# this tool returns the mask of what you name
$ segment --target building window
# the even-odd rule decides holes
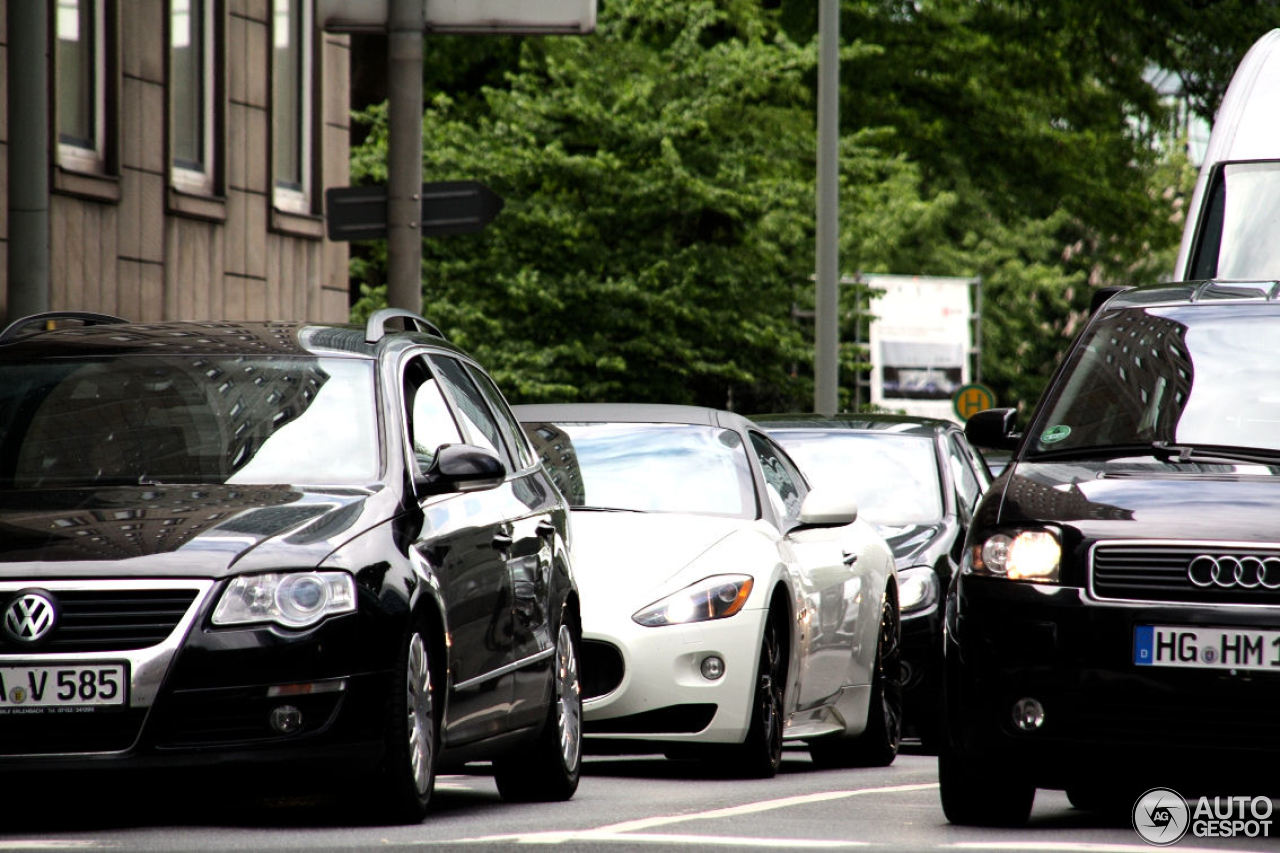
[[[106,74],[104,2],[96,0],[57,0],[55,17],[56,39],[55,59],[56,117],[59,165],[68,169],[102,174],[106,171]]]
[[[214,14],[215,0],[170,0],[169,81],[171,180],[174,187],[186,192],[208,195],[215,194],[215,143],[216,117],[214,49],[215,23]]]
[[[312,107],[312,49],[310,4],[301,0],[273,0],[273,145],[274,203],[277,208],[294,213],[311,213]]]

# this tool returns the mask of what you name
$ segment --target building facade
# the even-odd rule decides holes
[[[316,27],[314,0],[0,0],[0,74],[5,75],[0,123],[0,270],[0,317],[7,319],[40,310],[92,310],[136,320],[195,319],[345,320],[349,313],[348,246],[325,239],[324,188],[348,185],[350,36],[322,32]]]

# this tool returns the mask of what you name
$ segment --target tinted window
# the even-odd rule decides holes
[[[527,468],[533,465],[535,458],[529,446],[528,441],[519,425],[492,379],[482,371],[469,365],[471,376],[487,400],[507,443],[519,459],[519,469]]]
[[[468,443],[489,449],[502,458],[509,469],[515,468],[503,442],[501,431],[482,394],[460,362],[451,358],[435,357],[431,359],[441,381],[451,392],[461,418]]]
[[[461,434],[449,410],[436,379],[430,372],[422,359],[415,359],[405,372],[405,394],[409,420],[409,429],[415,458],[420,470],[424,471],[432,464],[436,452],[441,445],[462,443]]]
[[[1194,260],[1194,274],[1200,277],[1233,280],[1271,280],[1280,277],[1280,208],[1275,200],[1280,197],[1280,162],[1225,163],[1216,175],[1207,200]]]
[[[1089,327],[1068,358],[1061,381],[1048,391],[1027,444],[1032,452],[1125,445],[1143,445],[1154,441],[1256,448],[1280,449],[1280,363],[1270,345],[1280,331],[1280,315],[1275,304],[1201,305],[1126,310],[1102,316]]]
[[[368,483],[379,476],[380,461],[372,364],[361,360],[216,356],[186,357],[151,355],[0,365],[0,481],[19,488],[58,483],[194,483],[339,484]]]
[[[973,509],[983,488],[974,472],[971,460],[959,444],[956,438],[953,434],[947,438],[947,451],[952,477],[963,513]]]
[[[757,514],[753,483],[746,452],[737,432],[716,427],[679,424],[634,423],[531,423],[524,426],[552,478],[574,507],[708,514],[755,518]]]

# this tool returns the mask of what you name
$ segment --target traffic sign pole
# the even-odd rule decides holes
[[[421,0],[391,0],[388,21],[388,169],[386,205],[388,269],[387,306],[419,313],[422,309],[422,290],[421,275],[422,241],[419,222],[422,175],[423,45],[424,16]]]

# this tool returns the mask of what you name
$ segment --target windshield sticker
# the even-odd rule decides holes
[[[1059,442],[1067,438],[1071,432],[1071,428],[1066,425],[1056,425],[1045,430],[1042,434],[1040,440],[1042,444],[1051,444]]]

